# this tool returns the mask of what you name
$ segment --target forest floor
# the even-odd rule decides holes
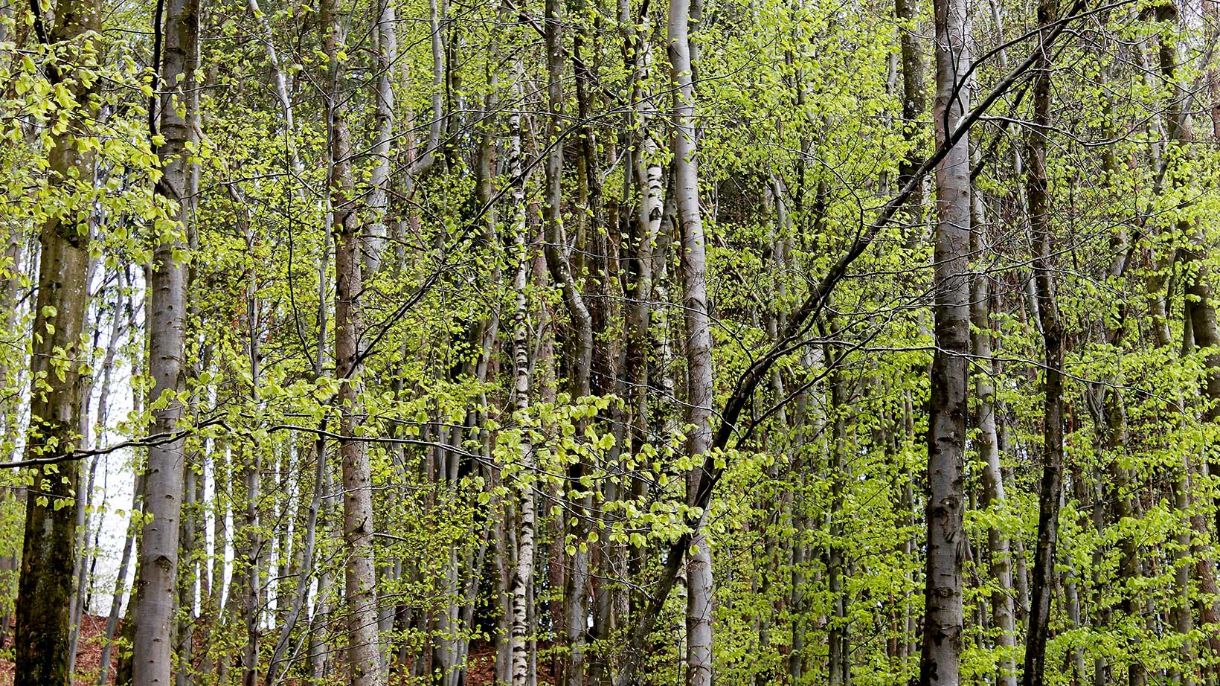
[[[75,683],[81,686],[91,686],[96,683],[96,678],[100,661],[102,644],[107,618],[94,615],[85,615],[82,620],[82,631],[78,651],[75,674]],[[0,686],[10,686],[13,682],[13,667],[11,645],[6,643],[4,650],[0,652]],[[113,664],[112,667],[110,683],[113,683]],[[6,632],[6,638],[11,638],[11,632]]]
[[[107,617],[86,614],[82,622],[82,631],[75,668],[75,685],[80,686],[95,686],[100,661],[101,651]],[[494,682],[495,645],[487,643],[479,643],[471,646],[469,671],[467,686],[491,686]],[[13,668],[11,644],[7,644],[0,652],[0,686],[11,686],[13,682]],[[539,684],[551,684],[549,665],[544,663],[539,665]],[[109,683],[114,684],[114,669],[118,658],[113,656]]]

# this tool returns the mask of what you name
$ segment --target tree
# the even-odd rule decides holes
[[[77,449],[83,409],[82,384],[87,359],[82,338],[87,300],[90,243],[94,229],[90,221],[89,189],[93,159],[77,130],[65,126],[48,141],[49,185],[64,201],[44,219],[38,237],[40,254],[32,336],[30,419],[24,460],[46,459],[70,453]],[[15,618],[15,684],[69,685],[73,665],[68,664],[69,610],[75,560],[75,510],[70,505],[79,488],[79,464],[74,462],[48,464],[33,469],[26,497],[25,526]],[[95,2],[60,2],[49,29],[41,12],[32,18],[37,41],[49,54],[46,81],[64,94],[61,117],[81,121],[95,115],[99,103],[95,97],[99,19]]]
[[[147,516],[140,541],[137,571],[133,683],[139,686],[170,683],[173,660],[171,641],[178,589],[180,530],[185,471],[183,424],[185,380],[187,293],[188,287],[187,234],[192,231],[190,174],[198,143],[193,129],[198,52],[200,5],[199,0],[172,0],[167,4],[160,82],[166,89],[159,108],[160,125],[151,133],[164,137],[164,144],[158,147],[163,176],[157,185],[157,194],[176,209],[175,222],[154,250],[148,300],[149,370],[154,382],[150,399],[153,416],[152,433],[171,439],[150,447],[143,485]]]
[[[959,127],[969,103],[965,81],[970,65],[967,4],[956,0],[941,0],[934,5],[936,98],[933,110],[937,147],[951,145],[935,172],[936,207],[933,261],[934,330],[935,348],[931,370],[931,396],[929,400],[927,526],[923,633],[919,678],[921,686],[959,684],[963,625],[962,582],[964,489],[963,470],[966,431],[970,304],[968,265],[971,215],[969,133],[950,144],[949,135]]]

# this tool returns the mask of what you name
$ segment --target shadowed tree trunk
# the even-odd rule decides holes
[[[1046,160],[1046,135],[1050,122],[1051,52],[1043,46],[1035,67],[1033,102],[1033,128],[1029,131],[1026,150],[1028,207],[1034,250],[1034,279],[1045,357],[1043,436],[1043,472],[1040,484],[1038,534],[1031,585],[1031,598],[1022,683],[1026,686],[1042,686],[1045,676],[1045,650],[1049,629],[1051,603],[1054,597],[1055,555],[1058,536],[1058,522],[1063,486],[1064,422],[1063,384],[1064,333],[1058,307],[1052,260],[1052,231]],[[1038,22],[1047,28],[1054,20],[1054,3],[1050,0],[1040,0],[1038,8]]]
[[[48,155],[51,188],[62,195],[67,205],[44,221],[39,234],[41,249],[34,314],[31,371],[30,425],[24,459],[48,458],[76,450],[83,406],[83,367],[88,363],[81,341],[87,303],[86,275],[89,271],[89,222],[92,205],[82,196],[92,174],[92,156],[87,147],[77,145],[78,122],[52,135]],[[73,666],[69,664],[70,602],[77,551],[75,546],[76,508],[63,506],[78,494],[79,464],[76,460],[34,468],[27,493],[23,547],[16,605],[15,662],[14,686],[67,686]],[[43,44],[72,43],[71,52],[78,60],[96,57],[96,36],[86,36],[99,28],[98,6],[91,0],[65,0],[58,3],[52,25],[47,30],[42,13],[35,18],[36,33]],[[87,102],[98,81],[72,77],[73,63],[49,65],[46,75],[50,83],[65,85],[69,96],[79,104],[79,114],[90,116],[96,104]]]

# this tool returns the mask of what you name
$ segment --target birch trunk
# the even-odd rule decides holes
[[[520,496],[516,538],[516,561],[511,580],[511,630],[510,634],[511,682],[513,686],[529,686],[531,674],[527,641],[529,629],[528,605],[534,572],[535,553],[534,544],[536,521],[533,475],[534,465],[533,447],[527,427],[522,431],[520,449],[522,475],[519,479]],[[529,229],[527,224],[520,112],[514,112],[509,121],[509,129],[511,144],[509,163],[513,203],[514,251],[517,262],[513,283],[515,306],[513,342],[514,381],[513,390],[514,408],[520,422],[525,419],[530,405],[529,299],[527,289],[530,266],[527,236]]]

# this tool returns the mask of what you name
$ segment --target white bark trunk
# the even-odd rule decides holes
[[[514,380],[513,390],[514,406],[519,421],[524,420],[530,405],[529,299],[527,289],[530,264],[525,196],[525,184],[522,151],[520,112],[515,112],[510,119],[509,128],[511,140],[509,172],[513,187],[514,250],[517,264],[513,282],[516,303],[513,342]],[[527,686],[530,680],[530,666],[527,639],[529,628],[528,605],[534,570],[535,504],[533,478],[534,461],[532,444],[527,431],[522,431],[521,444],[521,476],[517,478],[520,495],[516,541],[517,557],[511,583],[512,611],[510,642],[511,664],[511,679],[513,686]]]

